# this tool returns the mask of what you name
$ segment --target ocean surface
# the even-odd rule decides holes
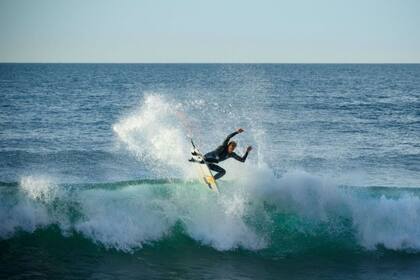
[[[0,279],[418,279],[420,275],[420,65],[279,64],[0,64]],[[207,152],[219,145],[227,135],[241,126],[246,131],[235,137],[240,155],[249,144],[254,147],[245,164],[230,159],[220,164],[228,173],[219,181],[220,195],[214,194],[198,181],[195,166],[187,161],[191,149],[188,137],[193,137],[202,151]]]

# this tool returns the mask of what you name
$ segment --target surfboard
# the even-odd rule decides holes
[[[212,173],[207,164],[204,160],[204,156],[203,155],[199,150],[194,143],[192,139],[191,140],[192,148],[192,152],[191,153],[193,158],[196,162],[193,163],[197,166],[198,175],[201,181],[212,191],[218,193],[218,186],[216,181],[214,178]],[[202,162],[204,163],[199,163]]]

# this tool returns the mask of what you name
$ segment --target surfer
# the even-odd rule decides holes
[[[210,170],[217,172],[214,176],[216,180],[220,178],[226,174],[226,170],[214,163],[218,163],[232,157],[233,158],[241,162],[245,162],[246,159],[249,153],[252,149],[252,147],[248,146],[245,153],[242,157],[235,153],[234,151],[238,144],[234,141],[231,141],[231,138],[240,133],[244,132],[243,128],[239,128],[238,130],[228,135],[221,145],[213,151],[209,152],[204,155],[204,159],[208,166]],[[190,159],[190,161],[194,162],[194,159]],[[203,163],[205,162],[200,162]]]

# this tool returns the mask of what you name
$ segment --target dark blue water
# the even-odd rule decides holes
[[[0,64],[0,275],[21,278],[229,278],[236,279],[273,278],[400,279],[418,276],[420,237],[420,65],[346,65],[188,64]],[[216,147],[226,135],[241,126],[246,132],[236,137],[240,154],[248,144],[254,147],[245,165],[230,160],[221,164],[229,172],[220,183],[221,196],[215,196],[197,182],[194,168],[187,160],[190,147],[187,136],[192,136],[204,152]]]

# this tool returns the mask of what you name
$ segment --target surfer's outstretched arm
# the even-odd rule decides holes
[[[238,130],[228,135],[224,141],[222,145],[225,146],[227,146],[228,145],[231,138],[238,134],[243,132],[244,130],[241,128],[238,129]]]
[[[232,155],[233,158],[241,162],[245,162],[247,157],[249,153],[252,149],[252,148],[253,147],[249,146],[246,151],[245,153],[242,157],[237,154],[233,152]]]

